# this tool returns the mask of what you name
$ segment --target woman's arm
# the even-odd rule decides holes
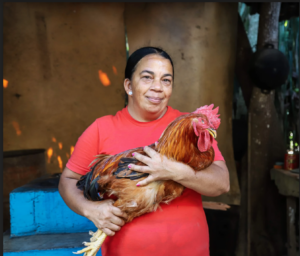
[[[215,161],[207,168],[196,173],[191,167],[187,165],[182,163],[174,162],[171,166],[174,171],[177,175],[174,176],[173,180],[181,184],[186,187],[191,189],[203,195],[213,197],[218,196],[229,191],[230,187],[229,180],[229,173],[226,165],[224,161]]]
[[[83,192],[76,187],[76,182],[80,179],[81,175],[76,173],[72,171],[66,167],[63,172],[60,178],[59,187],[59,192],[68,207],[78,214],[83,216],[87,218],[93,222],[97,228],[101,229],[105,233],[110,236],[113,236],[125,223],[122,217],[126,219],[126,214],[122,212],[119,208],[113,206],[114,200],[104,200],[100,202],[89,201],[84,197]]]
[[[161,155],[154,150],[145,146],[144,150],[148,155],[149,157],[136,153],[134,155],[135,158],[147,165],[148,166],[138,166],[131,164],[130,169],[141,172],[149,173],[150,175],[145,179],[137,184],[141,186],[146,185],[155,180],[173,180],[188,188],[192,189],[201,194],[207,196],[218,196],[229,191],[230,187],[229,180],[229,173],[226,165],[224,161],[215,161],[207,168],[201,171],[196,172],[189,166],[185,164],[171,160],[165,157],[161,158]]]

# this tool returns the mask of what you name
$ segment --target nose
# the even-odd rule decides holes
[[[158,79],[154,79],[152,85],[151,84],[151,89],[155,91],[162,91],[162,85],[160,80]]]

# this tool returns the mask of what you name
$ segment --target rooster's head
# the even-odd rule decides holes
[[[200,152],[204,152],[208,150],[209,150],[212,145],[213,141],[213,139],[217,137],[216,129],[218,128],[220,124],[220,120],[219,116],[220,116],[218,113],[219,107],[214,108],[213,110],[214,105],[212,104],[208,106],[206,105],[204,106],[199,108],[195,111],[192,113],[198,113],[202,114],[202,117],[196,118],[193,119],[193,126],[195,134],[199,137],[197,145]]]

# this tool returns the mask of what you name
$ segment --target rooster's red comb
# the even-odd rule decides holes
[[[192,113],[200,113],[205,115],[208,119],[211,127],[216,130],[219,127],[220,123],[220,117],[219,119],[220,114],[218,114],[219,107],[217,107],[214,109],[213,110],[214,104],[212,104],[208,106],[208,105],[203,106],[197,109]]]

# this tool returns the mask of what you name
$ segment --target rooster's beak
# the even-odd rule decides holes
[[[208,130],[208,131],[213,137],[215,140],[217,138],[217,134],[216,130],[215,130],[211,128],[206,129]]]

